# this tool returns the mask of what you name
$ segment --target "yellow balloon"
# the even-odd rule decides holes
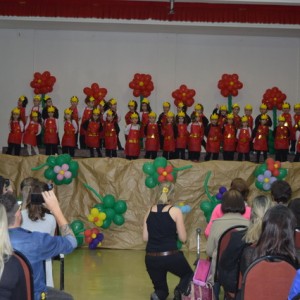
[[[100,220],[105,220],[106,218],[106,214],[104,212],[100,212],[99,215]]]
[[[91,215],[94,216],[98,216],[99,212],[100,211],[96,208],[92,208],[91,211]]]
[[[95,225],[99,227],[101,227],[103,224],[103,220],[98,220],[100,221],[95,222]]]
[[[93,222],[94,218],[92,215],[88,215],[88,221]]]

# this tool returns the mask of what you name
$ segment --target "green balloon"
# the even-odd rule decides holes
[[[105,208],[112,208],[114,207],[115,199],[113,195],[109,194],[105,195],[103,199],[103,203]]]
[[[53,169],[54,168],[51,167],[47,168],[44,172],[44,177],[49,180],[53,180],[56,176],[56,174]]]
[[[112,220],[107,218],[103,221],[103,225],[101,227],[104,229],[106,229],[110,227]]]
[[[64,163],[69,164],[71,162],[72,158],[69,154],[63,154],[61,155],[64,159]]]
[[[127,209],[127,205],[125,201],[123,200],[119,200],[115,202],[114,206],[114,210],[117,214],[121,214],[125,213]]]
[[[53,181],[54,181],[55,185],[62,185],[63,184],[63,180],[59,180],[55,177]]]
[[[254,176],[256,177],[261,174],[260,169],[261,166],[257,166],[254,172]]]
[[[143,172],[147,174],[147,175],[151,175],[155,173],[156,171],[155,167],[154,167],[153,163],[149,162],[146,162],[143,166]]]
[[[56,159],[56,164],[60,166],[61,166],[65,163],[67,163],[65,160],[65,156],[63,155],[59,155]]]
[[[75,235],[78,235],[79,233],[84,231],[84,225],[82,221],[78,220],[74,220],[70,225],[70,226],[73,231]]]
[[[110,208],[105,208],[105,210],[103,211],[106,215],[106,219],[107,218],[112,220],[114,217],[116,213],[115,213],[114,209]]]
[[[210,213],[212,211],[213,207],[212,208],[212,203],[206,200],[207,201],[203,201],[200,205],[200,209],[206,214],[206,213]]]
[[[104,204],[100,203],[97,203],[96,206],[95,204],[93,208],[97,208],[99,212],[104,212],[105,208],[104,209]]]
[[[167,160],[163,157],[157,157],[154,161],[153,163],[156,171],[158,167],[163,167],[164,169],[167,165]]]
[[[281,168],[279,168],[279,175],[276,177],[279,179],[284,179],[287,175],[288,171],[287,173],[287,169]]]
[[[69,171],[72,172],[74,178],[75,177],[78,175],[75,176],[74,173],[76,173],[78,170],[79,166],[77,161],[71,161],[69,164]]]
[[[54,167],[56,164],[56,157],[54,156],[49,156],[47,159],[47,164],[52,167]]]
[[[84,236],[82,235],[76,235],[75,238],[76,236],[77,243],[77,247],[79,247],[83,245],[84,241]]]
[[[71,177],[69,178],[65,178],[62,180],[63,184],[66,184],[67,185],[71,183],[73,178]]]
[[[123,216],[119,214],[116,214],[113,219],[113,221],[116,225],[120,226],[124,224],[125,220]]]
[[[263,164],[259,166],[259,171],[258,175],[261,174],[262,174],[267,170],[267,166],[266,163],[263,163]]]
[[[150,188],[154,188],[157,184],[157,180],[155,180],[153,176],[149,176],[145,179],[145,183],[146,187]]]
[[[156,171],[153,175],[150,176],[154,178],[153,179],[157,185],[158,183],[158,179],[159,175]]]
[[[256,180],[255,185],[259,190],[263,191],[263,184],[265,183],[261,182],[258,182],[260,181]]]

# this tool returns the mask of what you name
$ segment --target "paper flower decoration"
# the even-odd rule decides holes
[[[238,94],[238,90],[243,88],[243,83],[239,81],[239,76],[236,74],[231,74],[233,75],[227,74],[223,74],[221,78],[218,83],[218,87],[222,96],[227,97],[231,95],[232,96],[237,96]]]
[[[106,219],[106,215],[105,213],[100,211],[96,208],[92,208],[89,215],[88,216],[88,220],[93,223],[97,226],[100,227],[102,226],[105,219]]]
[[[45,179],[52,180],[56,185],[69,184],[72,182],[73,178],[76,178],[78,174],[78,170],[79,166],[77,161],[72,160],[71,156],[67,154],[61,154],[63,155],[54,156],[50,156],[48,157],[46,162],[38,167],[32,168],[33,171],[39,170],[47,165],[48,167],[44,172]]]
[[[266,90],[263,96],[262,103],[266,105],[269,110],[271,110],[274,108],[278,108],[276,109],[280,110],[282,109],[282,105],[286,99],[286,95],[277,87],[272,87],[274,88],[268,89]]]
[[[136,73],[134,76],[133,80],[129,83],[129,86],[132,90],[133,88],[133,95],[136,97],[140,97],[144,98],[145,97],[149,97],[151,93],[154,89],[154,85],[153,84],[151,75],[147,74],[142,74]]]
[[[188,89],[186,85],[182,84],[179,88],[172,92],[172,96],[174,99],[174,103],[177,107],[180,102],[181,102],[188,107],[191,107],[194,103],[194,97],[196,93],[194,89]]]
[[[95,228],[91,229],[85,230],[84,234],[85,238],[85,241],[88,245],[89,243],[89,249],[93,250],[101,246],[101,242],[103,241],[104,237],[103,233],[101,233],[99,229]]]
[[[95,100],[95,106],[96,106],[104,99],[107,94],[107,89],[103,87],[100,87],[98,83],[92,83],[91,87],[85,87],[83,90],[84,94],[88,96],[93,97]]]
[[[46,94],[53,91],[53,87],[56,81],[56,80],[55,76],[51,76],[50,72],[48,71],[46,71],[41,74],[42,73],[36,72],[34,73],[34,77],[32,81],[30,82],[30,86],[34,89],[34,93],[37,94]]]

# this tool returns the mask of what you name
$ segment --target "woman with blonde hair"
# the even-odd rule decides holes
[[[0,203],[0,300],[23,300],[27,299],[26,294],[26,285],[24,273],[22,268],[17,258],[13,255],[13,252],[8,233],[8,222],[5,207]]]
[[[159,193],[157,202],[147,212],[144,219],[143,234],[143,239],[147,242],[145,262],[148,273],[152,281],[155,290],[151,295],[151,300],[164,300],[168,297],[169,291],[167,281],[167,273],[169,272],[181,278],[180,281],[174,292],[174,300],[181,300],[181,294],[185,292],[193,275],[193,272],[182,252],[177,249],[177,238],[185,244],[187,237],[182,213],[180,209],[171,205],[174,200],[174,184],[170,183],[164,183],[159,186]]]

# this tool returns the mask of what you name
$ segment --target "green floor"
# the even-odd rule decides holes
[[[113,300],[119,299],[126,300],[146,300],[150,299],[150,295],[153,291],[151,282],[146,271],[144,261],[144,251],[130,250],[110,250],[106,249],[92,250],[85,248],[81,248],[70,254],[65,257],[65,290],[73,295],[75,300],[100,300],[98,299]],[[168,299],[173,299],[173,291],[178,281],[177,276],[169,275],[168,279],[170,294]],[[53,262],[55,287],[59,287],[59,262]],[[196,258],[196,252],[184,252],[193,269],[193,264]]]

